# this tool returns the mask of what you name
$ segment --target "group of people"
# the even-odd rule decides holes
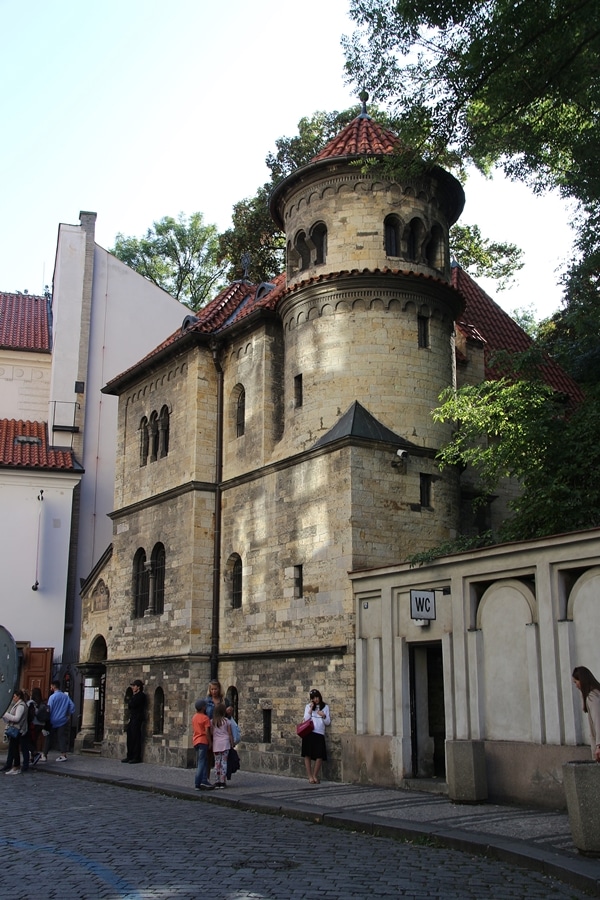
[[[195,780],[195,789],[225,789],[227,778],[231,776],[233,770],[231,757],[236,744],[239,740],[239,729],[233,715],[233,707],[230,699],[224,696],[222,686],[218,680],[212,680],[209,684],[207,697],[196,700],[195,705],[196,711],[192,719],[192,730],[193,744],[197,753],[197,764]],[[213,785],[209,779],[210,770],[214,764],[215,781]]]
[[[34,687],[30,694],[20,688],[14,691],[11,705],[2,718],[7,727],[8,741],[8,752],[6,761],[2,771],[7,775],[23,774],[40,762],[46,762],[51,746],[56,745],[59,753],[55,761],[60,762],[66,761],[69,742],[70,719],[75,709],[74,703],[67,692],[62,692],[59,680],[52,682],[50,697],[45,701],[39,687]]]

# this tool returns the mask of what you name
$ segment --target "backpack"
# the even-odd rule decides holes
[[[50,711],[47,706],[43,701],[37,708],[35,714],[34,720],[34,724],[42,727],[43,728],[49,726],[50,720]]]

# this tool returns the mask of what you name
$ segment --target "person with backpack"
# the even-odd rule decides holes
[[[60,681],[56,680],[51,683],[51,694],[48,700],[48,707],[50,714],[50,732],[48,744],[55,738],[60,753],[55,762],[62,762],[67,760],[68,738],[68,733],[70,726],[70,718],[75,710],[75,705],[67,692],[61,691]]]
[[[36,706],[36,710],[33,722],[33,736],[34,754],[32,762],[34,766],[40,762],[47,762],[47,757],[44,748],[50,729],[50,713],[46,702],[43,697],[39,687],[32,688],[32,699]]]

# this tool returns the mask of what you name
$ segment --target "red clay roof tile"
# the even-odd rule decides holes
[[[466,302],[465,310],[457,322],[457,326],[467,338],[483,340],[484,344],[485,374],[488,379],[499,378],[499,373],[490,366],[490,360],[494,353],[501,350],[517,353],[528,350],[534,343],[527,333],[459,266],[454,264],[452,268],[452,283],[463,296]],[[552,388],[570,397],[573,401],[578,402],[583,398],[582,391],[574,380],[550,357],[546,356],[545,361],[540,367],[544,379]]]
[[[351,122],[322,149],[310,162],[315,162],[336,157],[355,156],[376,156],[393,154],[404,146],[399,137],[372,120],[369,116],[360,115]]]
[[[46,423],[9,419],[0,419],[0,467],[28,468],[54,470],[75,470],[74,455],[71,449],[50,448],[48,444]]]
[[[50,351],[50,332],[48,314],[48,303],[45,297],[26,294],[16,294],[0,292],[0,347],[10,349],[18,349],[32,351]]]

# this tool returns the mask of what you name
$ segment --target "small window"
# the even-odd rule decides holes
[[[429,325],[430,321],[428,316],[418,315],[417,319],[418,331],[418,348],[430,348],[430,329]]]
[[[143,617],[148,606],[149,594],[149,573],[146,561],[146,554],[143,548],[139,548],[135,554],[133,566],[133,582],[132,589],[134,604],[134,617],[139,618]]]
[[[294,376],[294,404],[295,408],[302,407],[303,401],[303,391],[302,374]]]
[[[150,416],[149,425],[150,461],[152,462],[157,460],[159,451],[159,430],[158,415],[155,410]]]
[[[153,734],[158,735],[162,735],[164,732],[164,690],[159,686],[155,691],[153,705]]]
[[[410,261],[421,262],[421,252],[424,234],[424,226],[420,219],[414,217],[407,227],[405,235],[407,250],[407,259]]]
[[[326,260],[327,246],[327,229],[324,223],[316,223],[313,227],[310,233],[311,240],[314,247],[314,259],[315,265],[323,264]]]
[[[236,436],[241,438],[245,433],[245,392],[242,387],[238,395],[236,407]]]
[[[232,570],[231,606],[235,609],[241,608],[242,604],[242,559],[236,554],[233,559]]]
[[[169,411],[166,405],[162,407],[158,421],[159,440],[158,443],[158,457],[163,458],[168,455],[169,445]]]
[[[306,240],[306,235],[304,231],[298,233],[295,242],[295,249],[299,259],[299,269],[302,271],[310,267],[310,249]]]
[[[269,709],[262,709],[263,727],[263,743],[272,743],[272,711],[269,707]]]
[[[161,615],[164,611],[165,562],[166,562],[164,545],[158,542],[153,549],[151,558],[150,593],[150,609],[154,614]]]
[[[142,467],[147,465],[149,452],[149,426],[148,419],[144,416],[140,423],[140,466]]]
[[[303,565],[294,565],[294,597],[299,598],[303,596]]]
[[[422,508],[432,508],[432,476],[424,473],[420,473],[420,504]]]
[[[385,252],[387,256],[396,257],[400,257],[400,223],[398,217],[394,215],[388,215],[384,221],[384,234]]]

